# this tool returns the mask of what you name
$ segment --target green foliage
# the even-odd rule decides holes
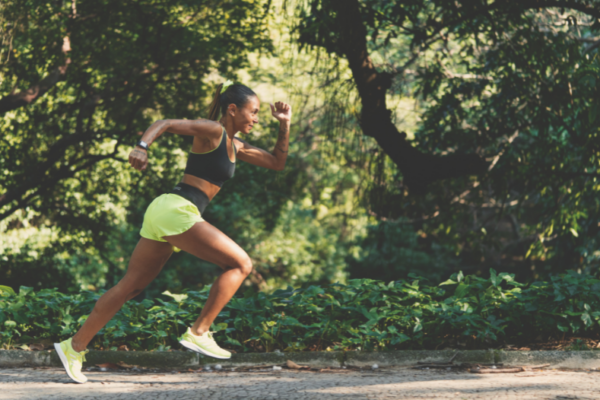
[[[234,297],[221,313],[212,328],[218,341],[239,352],[284,350],[297,351],[332,349],[358,349],[375,350],[429,348],[458,345],[474,348],[486,348],[500,345],[508,340],[512,343],[530,341],[539,335],[555,337],[600,334],[600,302],[600,280],[572,272],[552,277],[550,281],[536,282],[528,287],[515,281],[513,275],[491,271],[488,279],[460,273],[438,286],[431,286],[416,277],[387,283],[366,279],[349,281],[348,285],[334,284],[323,286],[312,285],[297,289],[290,287],[268,294],[250,289],[241,296]],[[165,293],[154,301],[128,302],[95,338],[91,347],[109,349],[124,343],[136,350],[166,349],[177,346],[177,338],[196,318],[207,299],[209,287],[199,291],[190,291],[180,294]],[[46,338],[57,341],[71,336],[84,321],[99,295],[88,291],[69,296],[53,290],[34,291],[22,286],[18,294],[2,290],[0,294],[0,337],[4,347]]]

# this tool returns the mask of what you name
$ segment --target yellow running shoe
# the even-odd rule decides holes
[[[231,359],[231,353],[219,347],[213,338],[212,333],[207,331],[201,336],[194,335],[189,327],[187,330],[179,339],[180,344],[189,349],[208,356],[220,359]]]
[[[86,361],[85,356],[88,352],[88,350],[77,352],[72,348],[71,342],[72,338],[71,338],[60,343],[55,343],[54,346],[69,377],[78,383],[83,383],[87,382],[87,378],[81,372],[83,362]]]

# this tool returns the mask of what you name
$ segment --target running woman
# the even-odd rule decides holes
[[[256,94],[246,86],[228,81],[218,87],[211,106],[208,120],[159,120],[149,127],[129,156],[129,162],[133,168],[142,171],[148,166],[148,148],[165,132],[193,137],[193,143],[182,181],[171,192],[157,197],[146,210],[140,239],[131,257],[126,274],[119,283],[102,296],[81,328],[72,338],[54,345],[70,379],[83,384],[88,380],[81,372],[87,345],[97,333],[119,310],[125,302],[135,297],[157,276],[176,247],[221,267],[223,272],[212,285],[207,301],[197,320],[180,338],[181,346],[215,358],[228,359],[231,353],[219,347],[209,331],[212,323],[252,270],[252,262],[246,252],[217,228],[202,219],[202,214],[209,203],[219,191],[224,182],[233,176],[237,159],[259,166],[279,171],[284,168],[288,152],[289,133],[292,110],[289,104],[281,102],[270,105],[273,117],[280,121],[279,135],[274,150],[270,153],[233,136],[238,132],[248,134],[257,122],[260,102]]]

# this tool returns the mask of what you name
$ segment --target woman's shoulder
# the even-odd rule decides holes
[[[211,152],[215,150],[221,146],[224,141],[225,143],[226,132],[223,126],[219,123],[215,121],[205,120],[217,125],[213,125],[213,134],[207,137],[202,137],[196,136],[193,141],[191,153],[200,154]]]
[[[233,138],[233,142],[235,146],[236,150],[236,151],[242,149],[249,144],[244,140],[236,136]]]

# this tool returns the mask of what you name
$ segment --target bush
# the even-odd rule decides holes
[[[528,287],[515,281],[512,275],[491,270],[489,279],[457,273],[449,280],[437,286],[423,284],[420,280],[383,282],[365,279],[350,281],[348,285],[309,286],[305,288],[278,290],[270,294],[248,290],[241,296],[235,296],[220,314],[213,328],[220,343],[238,352],[285,350],[296,351],[333,349],[344,350],[362,349],[373,350],[437,348],[459,345],[469,348],[487,348],[501,345],[507,341],[514,343],[533,340],[538,336],[593,335],[600,333],[600,312],[594,311],[600,309],[600,280],[573,272],[553,277],[549,282],[535,282]],[[45,339],[59,341],[72,336],[84,321],[100,294],[85,291],[75,295],[65,295],[53,290],[42,290],[36,293],[31,288],[21,287],[19,294],[0,286],[0,339],[4,348]],[[154,301],[128,302],[91,343],[92,348],[110,349],[125,344],[136,350],[168,349],[172,346],[178,347],[177,338],[197,317],[208,296],[209,287],[176,295],[166,292]]]
[[[456,258],[449,249],[444,248],[435,242],[429,243],[418,243],[418,234],[409,224],[402,224],[386,221],[378,221],[378,223],[367,226],[367,235],[356,242],[356,251],[347,257],[348,269],[351,278],[365,278],[389,281],[393,279],[406,278],[411,272],[435,281],[448,276],[448,271],[453,269]]]

